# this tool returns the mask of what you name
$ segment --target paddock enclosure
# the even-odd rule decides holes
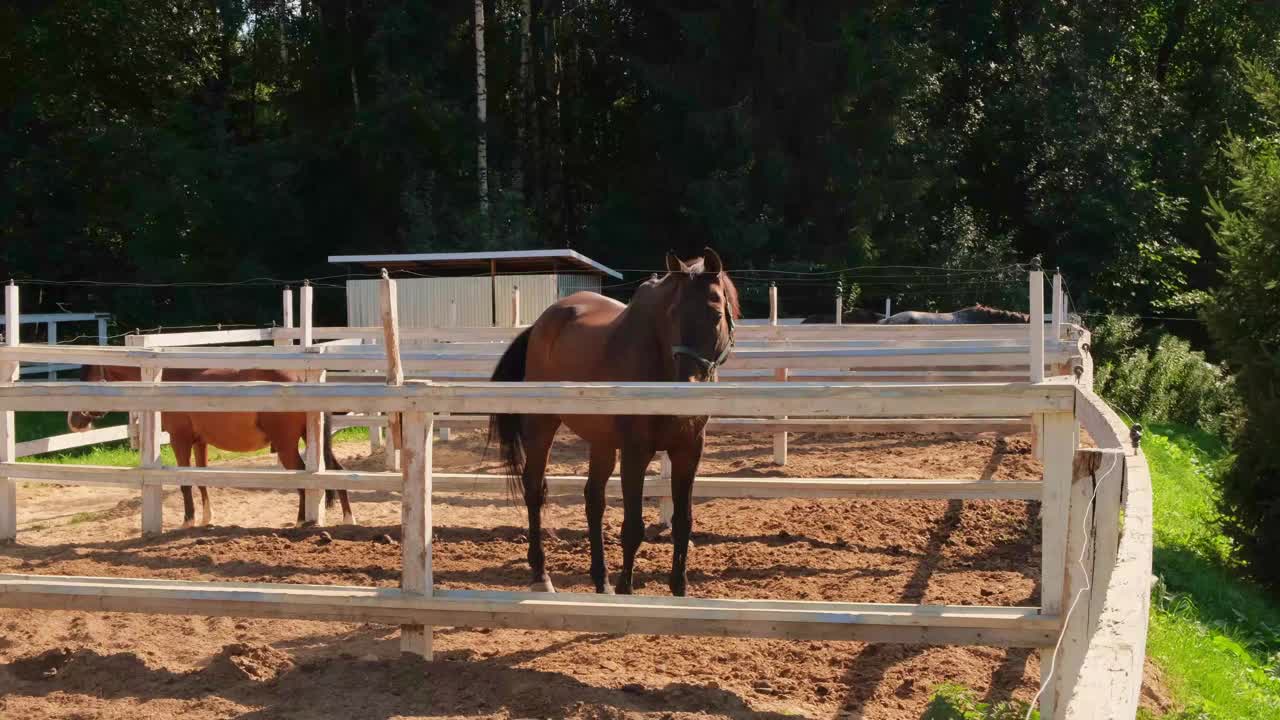
[[[726,639],[681,646],[688,650],[755,637],[820,658],[842,643],[1027,649],[1038,656],[1039,704],[1046,718],[1133,718],[1140,696],[1151,572],[1151,497],[1145,461],[1121,420],[1092,391],[1087,331],[1068,321],[1057,282],[1046,314],[1041,273],[1032,272],[1030,324],[957,326],[791,325],[779,321],[739,327],[738,346],[717,384],[637,383],[489,383],[484,378],[516,329],[452,327],[399,330],[393,281],[382,285],[383,327],[330,328],[311,325],[311,288],[301,288],[297,328],[288,290],[284,328],[136,336],[125,347],[25,346],[9,331],[0,360],[0,539],[17,539],[17,483],[102,487],[137,495],[141,534],[119,553],[145,554],[201,532],[164,533],[164,488],[184,484],[237,489],[308,490],[307,518],[323,524],[322,489],[347,488],[399,508],[399,585],[311,582],[264,572],[280,582],[216,582],[175,578],[39,574],[41,567],[79,567],[6,549],[19,560],[0,576],[0,606],[26,610],[303,620],[400,626],[399,648],[430,660],[437,638],[450,650],[438,662],[455,662],[454,639],[488,628],[535,634],[611,633],[630,643],[650,637],[655,651],[685,635]],[[845,526],[871,521],[830,515],[828,507],[873,516],[882,507],[977,509],[979,519],[1026,507],[1019,532],[1036,534],[1023,547],[1038,566],[1019,602],[995,584],[974,594],[925,591],[918,603],[843,601],[838,583],[811,599],[749,599],[751,583],[779,582],[761,567],[756,575],[736,575],[735,597],[599,596],[572,592],[544,595],[459,585],[446,560],[455,543],[481,545],[488,536],[448,526],[436,584],[433,496],[449,518],[456,497],[501,496],[505,479],[471,466],[466,473],[437,470],[432,452],[449,455],[470,436],[437,439],[437,430],[468,431],[494,412],[526,412],[712,415],[711,436],[748,447],[752,432],[767,440],[771,467],[797,465],[815,437],[884,435],[930,453],[932,438],[1021,436],[1029,455],[1015,478],[977,468],[963,476],[786,477],[783,470],[734,475],[730,465],[697,480],[695,523],[728,533],[734,517],[715,518],[719,508],[749,513],[766,503],[798,527],[822,517],[836,537],[807,541],[815,565],[844,552],[866,552],[867,540]],[[309,412],[309,438],[319,438],[322,413],[352,413],[333,419],[377,429],[394,419],[405,435],[401,454],[378,448],[392,469],[325,470],[320,452],[307,452],[305,470],[164,467],[160,462],[160,412],[286,410]],[[15,444],[14,412],[89,409],[136,413],[139,467],[97,467],[19,462],[19,457],[128,436],[124,427]],[[21,362],[141,366],[140,383],[17,382]],[[180,367],[275,368],[307,371],[309,383],[161,383],[164,369]],[[694,530],[690,592],[723,584],[697,575],[700,552],[714,559],[724,552]],[[720,689],[711,704],[728,716],[755,716],[755,709]],[[566,474],[548,478],[552,493],[581,496],[582,477]],[[734,645],[716,665],[728,679],[745,646]],[[243,530],[235,542],[279,543],[273,532]],[[646,496],[660,500],[666,489],[661,471],[647,479]],[[18,317],[18,290],[6,288],[6,317]],[[820,576],[801,554],[791,559],[799,576]],[[589,646],[557,672],[575,674],[575,662],[593,663]],[[659,571],[670,558],[660,544],[646,563]],[[773,536],[789,547],[796,532],[783,525]],[[519,552],[502,567],[522,577]],[[941,551],[927,542],[917,550],[924,559]],[[333,529],[335,548],[347,542],[341,530]],[[666,591],[653,581],[642,593]]]

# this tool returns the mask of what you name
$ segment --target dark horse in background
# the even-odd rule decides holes
[[[940,313],[916,311],[905,311],[894,314],[887,318],[880,320],[879,324],[1014,324],[1029,322],[1029,314],[978,305],[974,305],[949,313]]]
[[[530,328],[519,335],[501,358],[492,377],[493,381],[712,381],[734,345],[734,323],[739,314],[738,294],[716,253],[707,248],[704,257],[685,263],[668,254],[666,275],[641,284],[628,306],[593,292],[578,292],[550,306]],[[624,519],[622,527],[623,565],[615,586],[618,594],[632,593],[635,555],[644,537],[642,506],[645,473],[657,450],[666,450],[671,463],[672,530],[673,552],[669,587],[675,596],[685,596],[687,558],[692,522],[692,488],[704,446],[707,417],[526,414],[504,414],[491,417],[490,438],[497,437],[515,491],[523,493],[529,521],[529,558],[534,590],[555,592],[546,568],[541,532],[541,511],[546,495],[545,470],[555,435],[562,422],[590,445],[589,471],[585,491],[592,579],[597,592],[609,593],[602,527],[606,485],[621,452]]]
[[[842,313],[841,324],[876,324],[884,319],[884,314],[863,308],[854,308]],[[813,314],[804,318],[801,324],[835,324],[835,313]]]
[[[190,467],[193,450],[197,467],[207,467],[207,450],[209,446],[233,452],[250,452],[269,447],[285,469],[302,470],[305,466],[299,451],[299,442],[306,437],[306,412],[162,412],[161,429],[168,433],[179,467]],[[165,369],[162,380],[174,382],[304,382],[302,374],[276,370],[174,369]],[[80,379],[85,382],[108,381],[140,381],[142,372],[136,367],[100,366],[83,366]],[[106,413],[94,411],[72,411],[67,414],[67,425],[74,433],[88,430]],[[184,504],[184,528],[194,526],[194,504],[191,486],[181,486]],[[322,434],[326,468],[342,469],[333,454],[331,438],[326,428]],[[346,490],[338,490],[346,525],[355,523]],[[211,509],[207,488],[200,487],[203,508],[202,525],[210,525]],[[305,492],[299,488],[298,524],[302,524],[305,517]],[[326,505],[333,507],[335,491],[326,489]]]

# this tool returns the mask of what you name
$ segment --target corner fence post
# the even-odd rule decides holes
[[[402,571],[401,590],[407,595],[431,596],[433,591],[432,564],[432,481],[433,417],[430,411],[404,413],[402,425],[403,476],[402,507]],[[401,625],[400,652],[417,655],[431,661],[433,654],[431,629],[422,625]]]
[[[161,466],[161,442],[162,416],[160,411],[140,411],[139,415],[140,421],[140,468],[145,469],[157,468]],[[159,483],[146,483],[144,472],[141,494],[141,532],[144,537],[159,534],[163,529],[163,485]],[[162,379],[163,367],[143,367],[140,374],[143,382],[159,383]]]
[[[0,543],[16,541],[16,485],[12,478],[0,476]],[[5,326],[4,345],[8,348],[16,348],[20,342],[19,289],[11,280],[4,290],[5,302]],[[16,462],[16,422],[14,410],[0,410],[0,462]],[[20,363],[12,360],[0,362],[0,385],[11,385],[18,382]]]
[[[1030,382],[1036,383],[1043,382],[1045,377],[1044,366],[1044,347],[1045,339],[1043,273],[1040,268],[1040,261],[1037,257],[1032,264],[1032,269],[1029,275],[1030,323],[1029,342]]]
[[[313,346],[313,307],[314,289],[307,280],[300,289],[299,304],[299,310],[302,333],[301,345],[306,346]]]
[[[1073,412],[1036,413],[1032,420],[1043,430],[1042,438],[1044,459],[1041,504],[1041,615],[1063,617],[1070,598],[1066,598],[1068,567],[1068,528],[1071,498],[1076,420]],[[1060,703],[1067,699],[1058,696],[1059,681],[1063,663],[1059,657],[1055,662],[1053,645],[1040,649],[1041,685],[1043,689],[1040,699],[1041,715],[1048,720],[1054,718]]]

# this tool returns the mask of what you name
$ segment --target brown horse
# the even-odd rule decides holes
[[[161,417],[162,430],[167,432],[179,466],[189,468],[193,449],[196,467],[206,467],[208,446],[236,452],[250,452],[269,447],[285,469],[304,470],[304,463],[299,453],[299,442],[306,436],[306,412],[162,412]],[[162,380],[177,382],[303,382],[301,374],[272,370],[165,369]],[[140,368],[112,366],[83,366],[80,381],[140,381]],[[70,411],[67,416],[68,427],[74,432],[86,431],[106,413],[93,411]],[[194,504],[191,486],[181,486],[184,504],[184,529],[194,525]],[[342,469],[332,452],[331,439],[327,430],[323,434],[323,450],[327,469]],[[346,490],[338,490],[345,524],[353,524],[354,520]],[[201,525],[210,525],[211,509],[207,488],[200,488],[203,510]],[[305,519],[305,492],[299,488],[299,507],[297,521],[300,525]],[[334,490],[326,490],[326,506],[333,507]]]
[[[707,248],[704,258],[685,263],[668,254],[668,274],[641,284],[628,306],[590,291],[571,295],[550,306],[529,329],[520,334],[502,356],[492,377],[494,381],[713,381],[734,344],[734,322],[739,313],[737,292],[716,253]],[[615,591],[624,595],[632,592],[635,554],[644,537],[642,505],[645,472],[657,450],[666,450],[671,463],[673,560],[669,583],[673,595],[685,595],[688,548],[692,524],[692,489],[704,445],[706,417],[504,414],[491,417],[490,438],[497,437],[516,492],[523,492],[529,523],[528,560],[533,574],[532,590],[555,592],[546,568],[541,535],[541,511],[546,493],[545,472],[550,449],[559,426],[563,423],[591,446],[585,495],[591,554],[591,576],[597,592],[610,593],[604,556],[602,524],[606,485],[621,452],[624,519],[621,535],[624,556]]]

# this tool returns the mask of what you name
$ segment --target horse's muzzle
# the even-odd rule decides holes
[[[67,424],[69,429],[73,432],[83,432],[92,429],[93,423],[105,416],[106,413],[102,412],[71,411],[67,413]]]

